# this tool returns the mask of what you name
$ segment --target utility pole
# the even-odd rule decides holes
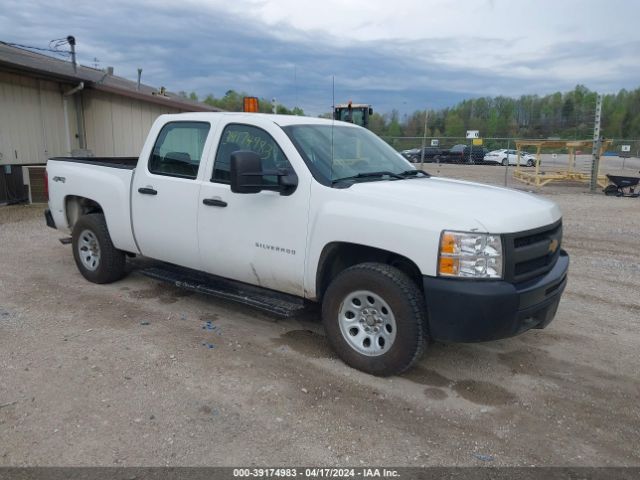
[[[504,186],[507,187],[508,181],[508,176],[509,160],[510,140],[510,138],[507,138],[507,160],[505,168],[504,177]]]
[[[425,152],[426,142],[427,130],[428,112],[426,108],[425,111],[425,116],[424,129],[422,145],[421,158],[421,170],[423,169],[424,163]]]
[[[71,52],[71,57],[72,63],[74,70],[74,72],[77,72],[77,68],[76,53],[75,48],[76,42],[75,37],[71,35],[67,37],[67,41],[70,46]]]
[[[598,179],[601,144],[601,135],[600,131],[601,127],[602,94],[598,94],[596,102],[596,106],[594,128],[593,136],[592,157],[592,163],[590,185],[590,192],[595,193],[598,183]]]

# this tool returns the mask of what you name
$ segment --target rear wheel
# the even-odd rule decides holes
[[[91,214],[80,217],[74,226],[72,234],[72,244],[74,259],[80,273],[89,281],[100,284],[109,283],[119,280],[125,275],[125,253],[115,248],[111,240],[103,214]]]
[[[411,367],[420,357],[424,349],[426,334],[426,323],[424,302],[421,292],[413,281],[401,271],[388,265],[376,263],[363,263],[349,268],[338,274],[329,286],[324,296],[322,307],[323,322],[330,343],[342,360],[350,366],[374,375],[385,376],[399,374]]]
[[[501,165],[503,166],[507,166],[508,161],[507,160],[505,157],[503,160],[502,158]]]

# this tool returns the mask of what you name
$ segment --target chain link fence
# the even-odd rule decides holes
[[[526,189],[569,186],[579,189],[589,190],[593,161],[592,142],[588,139],[578,141],[557,138],[531,141],[513,138],[483,138],[481,145],[473,145],[473,140],[462,137],[426,137],[381,137],[410,161],[419,164],[424,161],[424,169],[435,174],[454,178]],[[636,177],[640,177],[640,139],[605,139],[602,144],[598,182],[600,191],[607,183],[606,174]]]

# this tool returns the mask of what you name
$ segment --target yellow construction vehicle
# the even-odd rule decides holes
[[[374,114],[371,105],[365,104],[355,104],[350,101],[346,104],[339,104],[334,106],[334,119],[337,120],[353,123],[363,127],[368,128],[370,116]]]

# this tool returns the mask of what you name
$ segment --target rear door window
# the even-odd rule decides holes
[[[149,171],[154,174],[191,179],[196,179],[205,144],[210,128],[210,124],[206,122],[170,122],[165,125],[160,132],[154,146],[148,165]]]

